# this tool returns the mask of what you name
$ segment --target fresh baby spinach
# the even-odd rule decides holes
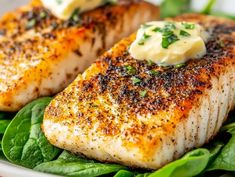
[[[202,148],[199,148],[188,153],[180,159],[168,164],[169,165],[167,165],[159,170],[149,175],[148,177],[192,177],[197,175],[204,171],[209,161],[211,153],[206,149]]]
[[[114,177],[134,177],[135,176],[134,173],[126,170],[121,170],[119,171],[118,171]]]
[[[208,171],[217,170],[235,171],[235,127],[232,128],[232,126],[235,124],[231,124],[226,126],[222,129],[230,128],[227,130],[232,136],[228,143],[224,146],[219,154],[210,165],[208,168]]]
[[[2,133],[3,135],[8,125],[10,124],[11,120],[0,120],[0,136]]]
[[[53,160],[59,154],[61,150],[53,146],[49,143],[41,130],[41,125],[45,108],[51,100],[51,98],[46,97],[34,101],[27,105],[22,109],[18,112],[7,128],[2,140],[2,146],[3,152],[7,159],[13,163],[30,168],[32,168],[41,163]]]
[[[112,164],[98,163],[92,160],[88,160],[80,157],[81,156],[76,156],[66,151],[62,151],[64,152],[57,158],[59,159],[50,162],[46,162],[39,165],[34,168],[36,170],[42,172],[50,173],[60,175],[75,177],[94,177],[117,172],[120,170],[126,169],[126,167],[120,165]]]

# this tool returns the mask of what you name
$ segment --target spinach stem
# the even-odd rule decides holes
[[[212,8],[216,2],[216,0],[209,0],[205,7],[204,8],[201,12],[201,13],[206,14],[210,14],[212,10]]]

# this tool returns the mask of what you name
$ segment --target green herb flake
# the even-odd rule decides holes
[[[136,77],[132,77],[131,79],[133,83],[133,84],[137,84],[141,83],[141,79],[140,79]]]
[[[151,31],[156,32],[162,32],[162,29],[160,27],[156,27]]]
[[[151,66],[155,64],[152,60],[148,60],[147,62],[148,66]]]
[[[187,37],[191,36],[190,33],[187,32],[183,30],[180,30],[180,35],[183,36]]]
[[[77,22],[79,22],[80,21],[79,14],[80,9],[78,7],[73,13],[71,17],[72,21]]]
[[[163,28],[161,31],[163,36],[167,36],[174,35],[174,32],[168,28]]]
[[[141,97],[145,97],[147,95],[147,91],[145,89],[144,91],[140,91],[139,93]]]
[[[217,43],[220,47],[224,48],[225,46],[224,41],[220,40],[218,40]]]
[[[153,76],[157,76],[161,74],[160,73],[159,71],[151,70],[147,72],[149,73],[149,74]]]
[[[172,22],[167,22],[165,26],[166,29],[175,30],[176,28],[175,24]]]
[[[132,66],[128,65],[126,66],[124,66],[127,73],[131,75],[136,74],[136,68]]]
[[[145,33],[144,33],[142,37],[138,43],[140,45],[144,45],[146,40],[150,38],[152,36],[150,35],[149,35]]]
[[[179,40],[179,38],[174,34],[173,34],[169,36],[163,36],[162,43],[162,47],[166,49],[168,49],[169,46]]]
[[[182,25],[183,25],[185,29],[189,29],[190,30],[195,29],[195,24],[186,23],[182,23]]]
[[[29,29],[33,28],[36,24],[36,19],[32,18],[34,19],[29,20],[26,25],[26,29]]]
[[[187,65],[185,63],[181,63],[174,66],[177,68],[181,68]]]
[[[42,11],[42,13],[41,11],[39,15],[41,19],[42,19],[46,18],[47,14],[45,11]]]

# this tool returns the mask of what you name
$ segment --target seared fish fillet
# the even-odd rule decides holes
[[[74,82],[54,99],[46,109],[43,124],[45,135],[52,144],[75,153],[82,153],[88,157],[102,161],[119,163],[129,166],[153,169],[157,169],[179,157],[194,147],[200,147],[216,135],[227,116],[229,111],[235,107],[235,22],[208,16],[190,14],[172,20],[198,22],[213,33],[207,45],[207,53],[203,58],[190,60],[183,66],[161,67],[146,61],[137,61],[128,54],[128,47],[135,38],[135,35],[123,40],[102,56],[88,69],[83,74],[78,76]]]
[[[27,103],[36,98],[41,96],[52,95],[62,90],[76,78],[77,74],[85,70],[94,60],[100,54],[106,49],[110,48],[113,44],[122,38],[127,36],[137,29],[141,23],[158,18],[159,8],[140,0],[121,0],[115,5],[108,5],[85,13],[80,16],[75,13],[69,21],[63,21],[56,18],[49,12],[36,0],[32,3],[13,12],[6,14],[0,21],[0,111],[17,111]]]

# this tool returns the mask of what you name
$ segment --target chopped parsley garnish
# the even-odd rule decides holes
[[[185,36],[186,37],[191,36],[190,33],[187,32],[183,30],[180,30],[180,34],[181,36]]]
[[[148,62],[148,66],[151,66],[155,63],[151,60],[146,61]]]
[[[45,11],[42,11],[39,15],[41,19],[42,19],[46,18],[47,14]]]
[[[161,28],[159,27],[154,28],[152,31],[155,32],[161,32]]]
[[[147,95],[147,91],[145,89],[144,91],[140,91],[139,93],[141,97],[145,97]]]
[[[191,29],[189,30],[195,29],[195,24],[186,23],[182,23],[182,25],[183,25],[185,29]]]
[[[225,47],[224,41],[220,40],[218,40],[217,43],[219,46],[223,48],[224,47]]]
[[[177,68],[181,68],[187,65],[185,63],[181,63],[174,66]]]
[[[36,25],[36,21],[37,22],[35,18],[34,18],[30,20],[29,20],[26,25],[26,29],[31,29],[32,28]]]
[[[170,34],[172,35],[164,36],[163,35],[162,42],[162,47],[166,49],[172,44],[180,39],[174,34]]]
[[[160,72],[159,71],[151,70],[147,72],[150,73],[148,74],[155,76],[161,75],[160,74]]]
[[[152,31],[157,32],[163,33],[162,34],[162,47],[167,49],[170,45],[179,40],[179,39],[176,34],[175,35],[173,30],[177,29],[176,28],[175,24],[171,22],[169,22],[162,28],[157,27],[152,30]]]
[[[140,79],[136,77],[132,77],[131,79],[133,83],[133,84],[137,84],[141,83],[141,79]]]
[[[80,9],[78,7],[73,13],[71,17],[71,20],[75,22],[79,22],[80,20],[79,13]]]
[[[162,44],[161,42],[162,48],[163,48],[167,49],[169,46],[179,40],[180,40],[175,31],[176,29],[179,30],[180,30],[179,35],[181,36],[188,37],[192,35],[186,31],[182,29],[177,29],[177,27],[175,23],[173,22],[166,22],[164,26],[165,27],[156,27],[151,30],[154,32],[158,32],[162,34]],[[139,40],[138,44],[140,45],[144,45],[146,40],[150,38],[152,36],[145,33],[144,33],[141,39]],[[195,28],[195,24],[189,23],[184,23],[186,22],[182,23],[184,29],[191,30]],[[152,27],[152,25],[150,26],[147,24],[146,24],[141,27],[144,28]]]
[[[131,75],[136,74],[136,68],[132,66],[128,65],[126,66],[124,66],[127,73]]]
[[[140,45],[144,45],[146,40],[150,38],[152,36],[150,35],[149,35],[145,33],[144,33],[142,37],[138,43]]]
[[[176,27],[174,23],[172,22],[167,22],[165,26],[165,28],[172,30],[176,29]]]

